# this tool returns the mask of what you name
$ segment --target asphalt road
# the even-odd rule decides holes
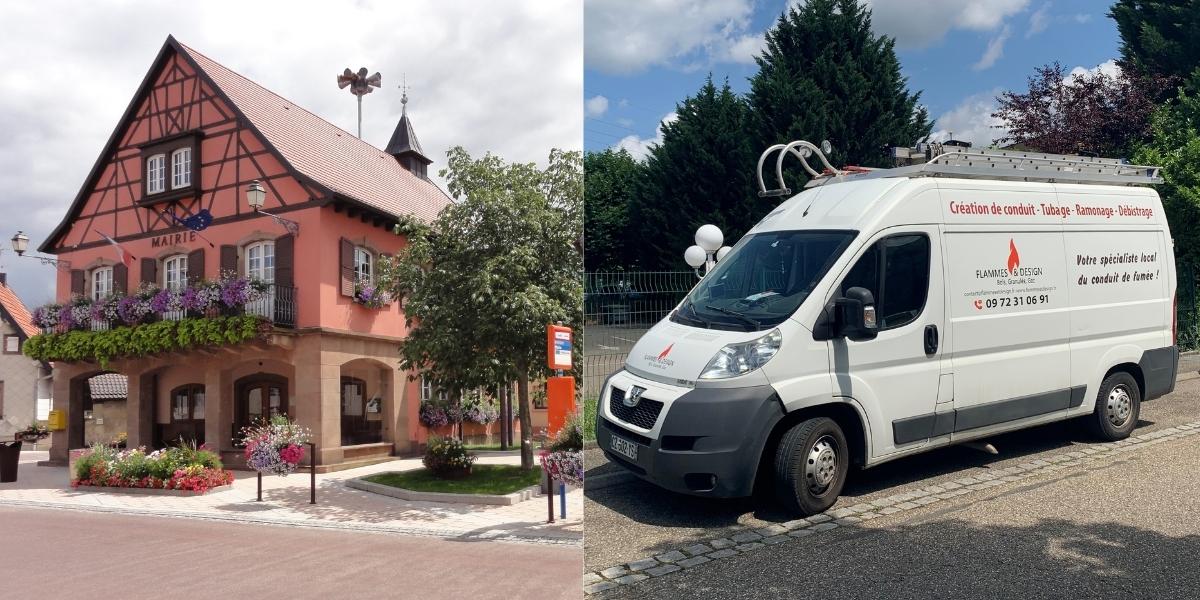
[[[324,531],[297,527],[217,523],[185,519],[93,513],[83,511],[0,507],[0,535],[5,539],[5,550],[0,556],[0,598],[51,598],[58,599],[127,598],[133,600],[157,598],[215,599],[240,598],[332,599],[343,598],[514,598],[579,599],[582,593],[579,548],[479,541],[469,542],[378,534]]]
[[[791,520],[768,499],[713,500],[680,495],[637,480],[624,484],[585,491],[586,528],[585,567],[590,572],[694,543]],[[1000,452],[994,456],[963,446],[949,447],[852,473],[837,509],[1057,454],[1073,451],[1097,443],[1072,421],[999,436],[989,440]],[[899,535],[877,543],[894,545],[869,562],[871,569],[882,568],[884,562],[902,571],[909,560],[925,557],[948,569],[968,568],[967,557],[986,551],[987,545],[971,540],[1027,534],[1049,535],[1056,527],[1070,529],[1070,525],[1050,521],[1045,527],[1013,524],[999,518],[990,523],[947,524],[898,530],[909,536],[942,536],[949,542],[960,535],[958,543],[941,543],[945,554],[910,547]],[[1104,476],[1070,481],[1084,497],[1069,507],[1071,513],[1088,512],[1090,506],[1126,513],[1125,521],[1134,527],[1143,527],[1134,517],[1178,505],[1200,509],[1198,495],[1183,495],[1186,485],[1170,487],[1150,479],[1145,484],[1159,493],[1150,495],[1150,504],[1129,504],[1110,495],[1127,473],[1113,469]],[[1200,379],[1180,382],[1175,393],[1143,405],[1138,434],[1197,420],[1200,413]],[[799,541],[782,544],[765,555],[759,551],[745,556],[748,571],[759,570],[755,578],[767,590],[774,589],[779,572],[798,573],[813,566],[806,562],[813,555]],[[712,569],[715,577],[726,577],[725,587],[743,590],[749,572],[726,572],[728,568],[714,564],[663,577],[664,582],[702,576]],[[588,477],[614,472],[597,450],[587,453]],[[1192,478],[1200,468],[1200,455],[1189,461],[1186,454],[1165,461]],[[841,571],[862,572],[865,565],[838,558]],[[774,552],[794,553],[797,559],[780,565],[772,561]],[[924,577],[925,569],[916,569],[901,579],[914,581]],[[649,588],[643,582],[621,592],[628,593],[659,586],[657,581]],[[1014,568],[1038,569],[1038,565],[1025,565],[1013,555]],[[1035,507],[1044,504],[1048,498],[1034,494],[1030,501]],[[1062,520],[1062,516],[1044,512],[1046,518]],[[896,519],[879,519],[877,527]],[[1193,545],[1194,557],[1200,557],[1200,549]],[[990,510],[999,516],[1004,513],[993,506]],[[1189,532],[1200,533],[1199,522]],[[1146,533],[1144,540],[1163,533]],[[1129,530],[1121,535],[1144,535]],[[995,568],[976,564],[972,568]],[[830,538],[848,534],[840,531]]]

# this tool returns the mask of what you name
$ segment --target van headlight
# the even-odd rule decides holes
[[[765,365],[780,349],[782,338],[779,329],[775,329],[766,335],[751,341],[727,345],[718,351],[699,376],[700,379],[719,379],[735,377],[751,372]]]

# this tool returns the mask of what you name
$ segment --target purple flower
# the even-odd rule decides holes
[[[230,279],[223,282],[221,293],[221,301],[228,307],[234,307],[246,304],[249,298],[249,282],[245,279]]]
[[[118,303],[117,313],[121,320],[127,324],[132,325],[141,321],[149,311],[149,306],[139,298],[131,296],[122,298]]]
[[[59,309],[58,322],[66,329],[71,329],[74,324],[72,307],[68,305],[69,306],[64,306]]]
[[[159,291],[151,297],[149,305],[152,311],[157,314],[161,314],[178,310],[179,308],[179,300],[175,293],[169,290],[164,289]]]

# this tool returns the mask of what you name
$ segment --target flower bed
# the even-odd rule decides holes
[[[471,474],[472,467],[477,457],[466,450],[461,441],[448,437],[433,436],[429,441],[423,461],[424,466],[436,477],[446,479],[463,478]]]
[[[71,486],[183,491],[200,494],[232,484],[234,478],[232,473],[224,469],[217,454],[203,447],[198,448],[183,446],[146,453],[145,449],[118,450],[105,445],[96,445],[73,455]]]

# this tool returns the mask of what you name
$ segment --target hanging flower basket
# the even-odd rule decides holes
[[[272,418],[270,422],[243,429],[245,444],[244,455],[249,468],[264,474],[274,474],[285,476],[295,471],[304,458],[304,445],[309,442],[309,433],[306,429],[297,425],[285,416],[280,415]]]
[[[540,455],[543,469],[552,481],[559,481],[573,486],[582,487],[584,479],[584,463],[582,451],[543,451]]]

